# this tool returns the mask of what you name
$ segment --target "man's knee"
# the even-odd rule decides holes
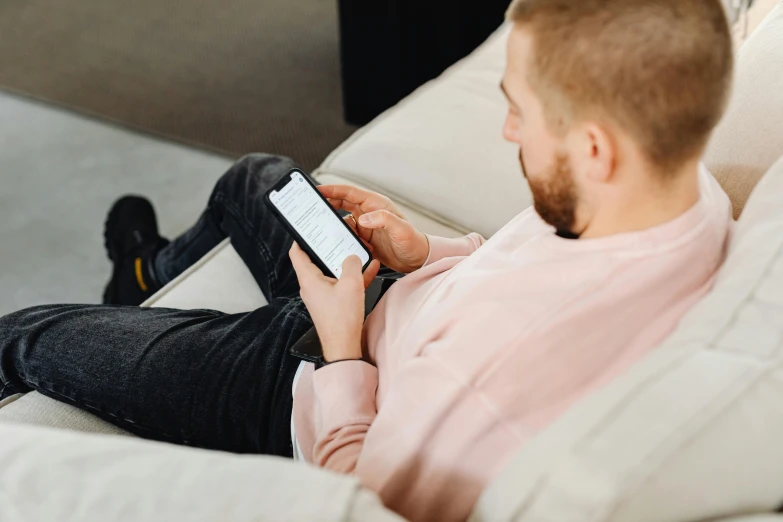
[[[0,317],[0,400],[4,400],[10,396],[25,390],[17,375],[18,348],[25,345],[24,341],[26,325],[30,322],[29,317],[32,309],[25,309]]]
[[[39,305],[14,312],[4,316],[0,316],[0,354],[13,345],[19,344],[28,331],[36,324],[41,324],[48,314],[49,311],[54,308],[54,305]]]
[[[250,195],[263,194],[283,176],[298,165],[288,157],[259,153],[254,153],[243,156],[225,173],[217,183],[216,190],[232,198],[243,197]]]
[[[14,394],[30,391],[29,379],[33,376],[42,365],[35,363],[37,355],[41,353],[37,348],[42,344],[42,340],[47,334],[47,330],[51,325],[51,321],[56,319],[59,314],[86,306],[87,305],[39,305],[14,312],[0,317],[0,400]],[[56,359],[52,359],[51,367],[55,368],[57,363]]]
[[[22,329],[26,321],[25,317],[28,313],[28,310],[20,310],[4,316],[0,316],[0,353],[4,353],[7,348],[12,344],[14,339],[18,338],[20,329]]]

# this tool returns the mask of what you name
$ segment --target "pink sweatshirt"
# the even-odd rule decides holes
[[[611,380],[657,345],[671,332],[685,312],[707,292],[723,260],[731,223],[730,202],[717,183],[705,169],[700,174],[701,201],[677,219],[648,230],[596,239],[574,240],[560,238],[529,208],[487,241],[475,233],[459,239],[430,237],[431,253],[426,265],[394,284],[365,323],[363,342],[372,362],[342,362],[314,371],[308,363],[295,389],[294,420],[297,440],[307,461],[338,472],[357,474],[365,486],[377,492],[387,506],[413,521],[454,521],[466,519],[483,488],[524,444],[586,394]]]

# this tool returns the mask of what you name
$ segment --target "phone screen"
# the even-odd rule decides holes
[[[272,191],[269,195],[269,199],[296,231],[307,243],[312,250],[338,279],[341,275],[343,261],[352,254],[359,257],[363,266],[369,261],[368,253],[358,240],[341,221],[311,184],[307,182],[301,172],[292,172],[290,181],[279,191]]]

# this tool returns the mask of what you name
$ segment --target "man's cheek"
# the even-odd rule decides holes
[[[526,178],[535,177],[536,173],[542,170],[536,167],[536,154],[532,148],[524,147],[524,146],[520,148],[519,155],[519,162],[524,175]],[[530,153],[525,152],[530,150]]]

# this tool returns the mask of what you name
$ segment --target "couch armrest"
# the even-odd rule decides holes
[[[357,521],[400,522],[401,518],[384,508],[374,494],[361,488],[357,478],[333,473],[282,458],[240,455],[182,447],[138,439],[81,434],[67,431],[3,424],[0,430],[0,520],[56,520],[60,522],[80,521],[85,519],[122,521],[185,520],[196,522],[280,520]]]

